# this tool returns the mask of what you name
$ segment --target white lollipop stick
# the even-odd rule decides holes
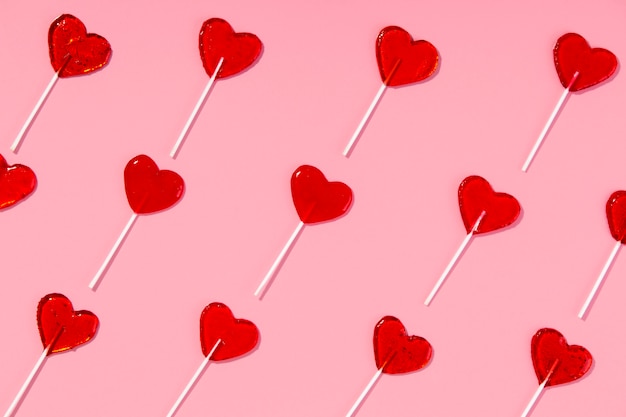
[[[369,107],[351,138],[349,142],[345,148],[343,152],[343,157],[348,157],[352,150],[355,145],[358,138],[361,134],[363,129],[370,118],[373,112],[380,100],[383,94],[387,87],[387,83],[391,77],[395,72],[397,68],[400,63],[400,60],[398,60],[392,69],[389,75],[383,83],[374,98]]]
[[[17,150],[21,143],[27,130],[28,130],[37,114],[48,97],[59,78],[59,74],[63,67],[54,74],[48,85],[42,94],[22,127],[13,143],[10,147],[10,150],[15,153],[17,153]]]
[[[447,266],[424,303],[428,307],[432,300],[447,277],[454,266],[458,261],[461,255],[464,251],[472,238],[480,223],[486,214],[483,210],[480,215],[470,231],[465,238],[455,253],[452,259]]]
[[[4,417],[11,417],[14,413],[17,407],[21,401],[25,393],[32,384],[35,376],[39,371],[49,353],[51,347],[58,339],[64,329],[62,326],[57,332],[51,342],[44,350],[26,379],[13,401],[4,415]]]
[[[138,213],[133,213],[131,217],[118,238],[98,271],[90,283],[89,287],[92,291],[97,286],[103,275],[106,269],[107,269],[116,253],[132,227],[138,217]]]
[[[384,366],[377,370],[377,371],[373,377],[369,382],[363,391],[359,396],[356,401],[346,415],[346,417],[352,417],[363,401],[368,394],[371,390],[377,381],[381,376],[383,372]]]
[[[264,289],[274,275],[281,264],[284,258],[293,246],[295,241],[302,231],[305,225],[301,220],[298,225],[285,245],[272,265],[270,269],[254,293],[254,296],[257,297],[264,292]]]
[[[221,339],[218,339],[213,347],[194,374],[183,391],[180,395],[175,403],[167,415],[167,417],[172,417],[177,411],[184,400],[185,399],[196,382],[208,365],[211,358],[215,351],[221,343]]]
[[[539,386],[535,392],[533,396],[523,412],[521,417],[527,417],[530,412],[538,399],[550,378],[559,361],[557,358],[554,363],[545,379]]]
[[[595,297],[597,292],[601,285],[610,267],[614,261],[619,250],[622,245],[622,241],[617,241],[617,242],[603,268],[585,302],[578,314],[578,318],[583,319],[591,303]]]
[[[525,162],[522,168],[523,173],[527,171],[538,150],[546,136],[548,131],[552,125],[563,104],[570,92],[571,85],[573,85],[579,74],[578,70],[574,74],[568,86],[564,91],[561,96],[539,136],[535,144]]]
[[[214,83],[225,58],[221,57],[214,71],[202,93],[192,112],[178,138],[173,148],[170,153],[171,158],[175,158],[184,139],[187,135],[190,128],[196,118],[198,113],[200,109],[204,103]]]

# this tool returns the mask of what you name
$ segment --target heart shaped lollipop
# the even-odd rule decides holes
[[[376,57],[381,78],[382,84],[358,126],[343,151],[343,155],[347,157],[351,154],[356,142],[382,97],[383,94],[388,86],[396,87],[415,83],[431,77],[435,72],[439,64],[439,55],[437,50],[430,42],[423,40],[414,41],[411,35],[405,30],[397,26],[389,26],[382,29],[377,36],[375,47]]]
[[[494,191],[489,183],[483,178],[479,176],[469,176],[462,181],[458,190],[458,198],[460,211],[467,233],[465,238],[426,299],[424,304],[428,306],[475,234],[491,232],[508,226],[514,223],[519,216],[521,209],[517,200],[511,195]]]
[[[250,33],[236,33],[225,20],[218,18],[212,18],[203,23],[199,36],[199,44],[200,54],[203,66],[210,78],[173,147],[170,153],[171,158],[175,158],[181,146],[209,93],[216,79],[226,78],[240,73],[257,61],[260,56],[263,46],[258,37]]]
[[[426,339],[418,336],[409,336],[400,320],[392,316],[385,316],[375,325],[373,340],[375,361],[378,369],[345,417],[352,417],[355,413],[383,373],[390,374],[398,374],[412,372],[424,368],[431,360],[433,352],[431,345]]]
[[[569,88],[570,91],[579,91],[591,87],[608,79],[615,73],[618,64],[616,56],[608,50],[603,48],[591,48],[588,43],[581,35],[574,33],[566,33],[560,37],[557,41],[553,51],[554,55],[554,62],[559,79],[564,88]],[[575,79],[573,75],[578,73]]]
[[[344,215],[350,207],[352,202],[353,197],[351,189],[345,184],[340,182],[329,182],[320,170],[310,165],[301,165],[293,174],[291,178],[291,189],[293,202],[299,217],[304,224],[312,224],[332,220]]]
[[[154,161],[146,155],[138,155],[130,160],[127,164],[124,171],[124,179],[126,195],[133,214],[126,225],[99,269],[89,285],[90,289],[94,290],[135,222],[140,214],[148,214],[157,212],[171,207],[181,199],[185,188],[183,179],[177,173],[167,170],[160,170]]]
[[[37,309],[37,323],[44,348],[42,353],[9,407],[4,416],[8,417],[12,416],[36,377],[39,373],[47,357],[52,354],[73,349],[91,340],[96,333],[99,325],[98,318],[92,313],[85,310],[75,311],[69,299],[61,294],[53,293],[45,296],[39,301]]]
[[[568,344],[564,336],[556,330],[549,328],[542,328],[533,337],[531,341],[531,356],[536,375],[540,384],[547,379],[546,386],[552,386],[566,383],[574,381],[585,375],[591,367],[593,359],[588,350],[581,346]],[[550,371],[554,367],[550,376]],[[558,361],[557,365],[553,365]]]
[[[201,58],[204,68],[209,76],[213,75],[221,58],[223,62],[217,74],[218,79],[225,78],[240,73],[257,61],[260,56],[263,46],[260,40],[256,35],[249,33],[236,33],[227,21],[219,18],[211,18],[203,23],[199,37],[199,46]]]
[[[37,184],[37,179],[34,172],[27,166],[19,164],[9,165],[1,154],[0,157],[0,209],[4,209],[10,207],[24,199],[33,192]]]
[[[225,360],[240,356],[252,350],[258,344],[259,333],[257,328],[251,321],[244,319],[236,319],[229,308],[224,303],[214,302],[205,307],[201,314],[200,323],[200,337],[202,350],[204,355],[208,356],[211,350],[216,344],[219,339],[223,343],[212,355],[211,360],[218,361]]]
[[[184,190],[184,181],[177,173],[167,170],[160,170],[155,162],[149,157],[145,155],[138,155],[130,160],[126,166],[124,173],[125,190],[129,204],[134,212],[138,214],[145,214],[154,213],[169,208],[179,201],[183,194]]]
[[[97,331],[99,324],[99,320],[92,312],[84,310],[75,311],[69,299],[61,294],[52,293],[47,295],[40,300],[37,311],[37,322],[41,338],[44,348],[48,348],[48,354],[66,351],[74,348],[87,342],[93,338]]]
[[[297,213],[300,218],[300,222],[283,248],[255,292],[255,296],[261,295],[264,289],[279,267],[290,250],[306,224],[314,224],[335,219],[343,215],[349,210],[353,199],[352,190],[346,185],[340,182],[329,182],[320,170],[310,165],[302,165],[295,170],[291,178],[291,188],[293,201]]]
[[[259,334],[257,327],[250,321],[243,319],[236,319],[229,308],[224,303],[214,302],[205,307],[201,314],[200,321],[200,337],[202,349],[205,358],[166,416],[171,417],[176,413],[183,401],[211,361],[221,361],[237,357],[249,352],[258,344]]]
[[[551,328],[544,328],[537,331],[531,341],[531,355],[534,368],[540,384],[521,416],[527,417],[546,386],[551,386],[568,383],[577,380],[586,374],[592,366],[593,360],[591,355],[583,346],[569,345],[561,333]]]
[[[87,33],[85,25],[77,18],[69,14],[63,14],[51,24],[48,35],[49,52],[52,66],[60,78],[82,75],[101,69],[109,62],[112,51],[109,42],[102,36],[91,33]]]
[[[619,190],[611,194],[606,204],[606,214],[609,228],[611,235],[616,241],[616,242],[595,283],[578,314],[579,319],[583,319],[586,315],[611,266],[615,260],[621,247],[626,241],[626,191]]]
[[[618,64],[616,56],[611,52],[602,48],[591,48],[583,37],[575,33],[566,33],[558,39],[553,50],[554,62],[559,80],[565,89],[548,119],[522,167],[522,171],[526,172],[551,127],[566,99],[571,91],[580,91],[598,84],[608,79],[615,73]]]
[[[406,373],[415,371],[423,368],[429,363],[432,357],[432,348],[429,342],[424,338],[417,336],[409,336],[400,320],[392,316],[385,316],[378,323],[375,328],[374,335],[374,352],[376,365],[378,369],[382,369],[383,373],[392,374]]]
[[[53,21],[48,32],[49,53],[52,66],[55,72],[21,129],[10,148],[13,152],[17,152],[26,133],[48,97],[59,78],[63,78],[86,74],[102,69],[109,61],[111,54],[111,47],[107,40],[99,35],[87,33],[84,24],[77,18],[69,14],[64,14]]]
[[[512,196],[508,194],[500,192],[495,192],[489,183],[483,178],[479,176],[469,176],[462,181],[459,187],[458,194],[459,207],[464,225],[468,234],[472,231],[479,217],[484,212],[485,216],[473,232],[475,234],[485,233],[497,230],[508,226],[514,223],[519,216],[521,209],[519,202]]]
[[[425,40],[414,40],[408,32],[397,26],[389,26],[381,29],[376,42],[376,56],[382,81],[388,86],[401,86],[421,81],[433,75],[438,66],[439,56],[437,49],[429,42]]]

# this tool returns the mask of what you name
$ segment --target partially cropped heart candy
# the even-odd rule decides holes
[[[429,342],[424,338],[417,336],[409,336],[403,324],[396,318],[392,316],[385,316],[379,321],[375,327],[373,340],[374,344],[374,352],[376,365],[378,369],[383,369],[383,373],[392,374],[406,373],[421,369],[427,365],[431,360],[433,351]]]
[[[535,372],[540,383],[544,382],[550,371],[554,366],[554,369],[545,386],[552,386],[571,382],[580,378],[586,374],[590,369],[593,363],[593,359],[589,351],[581,346],[568,344],[564,336],[556,330],[549,328],[542,328],[533,337],[531,343],[531,355]]]
[[[424,80],[434,74],[439,62],[439,55],[437,50],[430,42],[423,40],[414,41],[411,35],[402,28],[395,26],[389,26],[381,29],[376,42],[376,55],[382,81],[389,86],[399,86],[413,83]]]
[[[5,209],[17,203],[25,198],[33,192],[37,184],[37,179],[34,172],[28,167],[20,164],[9,165],[1,154],[0,157],[0,209]]]
[[[626,191],[621,191],[621,190],[613,193],[609,198],[606,205],[606,213],[611,236],[617,241],[621,241],[622,243],[626,243]]]
[[[224,303],[214,302],[205,307],[201,315],[200,322],[200,337],[203,354],[207,356],[218,341],[221,340],[221,344],[214,352],[210,359],[216,361],[225,360],[237,357],[249,352],[258,344],[259,334],[257,327],[249,320],[235,318],[229,308]]]
[[[256,35],[249,33],[235,33],[229,23],[222,19],[218,18],[213,18],[204,22],[201,29],[199,37],[199,45],[200,53],[203,65],[208,75],[212,76],[217,66],[220,59],[224,58],[222,65],[216,78],[225,78],[239,73],[253,64],[260,56],[263,46],[260,40]]]
[[[59,77],[67,77],[85,74],[101,69],[109,62],[112,51],[109,42],[102,36],[91,33],[87,33],[85,25],[77,18],[69,14],[63,14],[51,24],[48,36],[49,52],[52,66],[55,72],[59,72]]]
[[[519,202],[512,196],[508,194],[494,191],[488,182],[483,178],[479,176],[469,176],[461,182],[458,192],[459,206],[464,225],[468,233],[469,233],[484,210],[485,214],[474,233],[477,234],[490,232],[510,225],[515,222],[519,215],[521,210]]]
[[[574,82],[570,87],[570,91],[578,91],[598,84],[608,79],[615,73],[618,63],[616,56],[608,50],[601,48],[591,48],[585,39],[577,33],[566,33],[558,39],[554,48],[554,59],[555,65],[561,84],[566,88],[569,86],[575,73],[580,72]]]
[[[145,214],[152,213],[169,208],[181,199],[184,191],[184,181],[177,173],[167,170],[160,170],[154,161],[146,155],[138,155],[129,161],[124,171],[125,190],[129,204],[134,212],[138,214]]]
[[[339,182],[329,182],[320,170],[310,165],[301,165],[293,174],[291,180],[291,188],[293,201],[297,212],[302,222],[306,224],[317,223],[334,219],[346,213],[352,203],[353,198],[352,191],[346,184]]]
[[[69,299],[61,294],[53,293],[45,296],[39,301],[37,312],[37,321],[40,335],[44,348],[49,347],[48,354],[66,351],[74,348],[87,342],[93,338],[97,331],[99,324],[99,320],[92,312],[84,310],[75,311]]]

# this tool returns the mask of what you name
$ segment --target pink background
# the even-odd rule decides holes
[[[538,385],[530,359],[530,338],[540,327],[555,327],[572,343],[587,346],[596,360],[591,372],[579,382],[547,389],[532,416],[622,416],[626,411],[622,381],[626,371],[625,332],[626,253],[620,253],[586,321],[575,317],[613,246],[604,211],[610,193],[626,188],[624,103],[626,79],[620,70],[607,84],[571,96],[527,175],[519,169],[562,91],[551,59],[557,37],[572,30],[626,60],[626,5],[622,0],[434,1],[341,2],[231,1],[63,1],[6,2],[1,6],[0,151],[10,163],[25,163],[36,172],[40,184],[31,198],[1,213],[2,301],[0,305],[0,409],[4,412],[42,351],[35,320],[36,304],[45,293],[60,292],[100,317],[101,328],[92,342],[73,351],[49,357],[16,415],[25,416],[164,416],[203,359],[199,341],[199,314],[212,301],[226,302],[236,316],[253,320],[262,332],[259,348],[241,359],[210,365],[176,416],[344,416],[375,371],[372,346],[373,325],[384,315],[398,316],[409,332],[429,339],[436,355],[423,371],[397,376],[383,375],[359,411],[358,416],[519,416]],[[48,25],[61,13],[72,13],[112,43],[111,64],[96,74],[59,81],[16,156],[8,148],[52,75],[47,52]],[[425,83],[387,90],[350,159],[340,154],[380,85],[373,47],[377,33],[388,24],[402,26],[417,39],[429,39],[441,53],[440,71]],[[240,76],[218,81],[176,161],[167,155],[208,79],[200,63],[197,42],[201,22],[212,17],[226,18],[237,31],[254,32],[265,43],[259,63]],[[337,221],[306,228],[262,302],[252,294],[298,222],[289,191],[289,177],[299,164],[317,165],[329,179],[348,183],[356,195],[352,210]],[[86,287],[131,214],[124,194],[122,172],[127,160],[142,152],[152,157],[162,168],[176,170],[186,180],[187,190],[179,205],[159,214],[140,217],[96,293]],[[465,235],[455,195],[461,179],[472,174],[484,176],[496,190],[516,195],[524,210],[514,227],[475,239],[429,308],[422,302]]]

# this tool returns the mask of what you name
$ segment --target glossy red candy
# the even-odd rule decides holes
[[[55,72],[59,71],[59,77],[67,77],[85,74],[101,69],[108,63],[112,52],[109,42],[100,35],[87,33],[85,25],[77,18],[69,14],[63,14],[51,24],[48,36],[49,52],[52,66]]]
[[[511,195],[504,193],[496,193],[485,179],[479,176],[469,176],[461,182],[458,192],[459,206],[464,225],[468,233],[469,233],[483,211],[486,213],[474,234],[487,233],[511,225],[518,218],[521,209],[518,201]]]
[[[153,213],[170,207],[180,200],[184,191],[184,181],[177,173],[167,170],[160,170],[154,161],[146,155],[138,155],[129,161],[124,171],[125,188],[128,201],[133,211],[138,214],[144,214]]]
[[[572,91],[578,91],[590,87],[608,79],[613,75],[617,68],[618,62],[616,56],[611,52],[602,48],[591,48],[585,39],[581,36],[575,33],[567,33],[559,38],[554,48],[554,60],[558,76],[563,87],[567,89],[576,71],[580,73],[570,89]]]
[[[37,321],[40,335],[44,348],[50,346],[48,354],[66,351],[74,348],[91,340],[96,333],[99,325],[99,320],[93,313],[83,310],[75,312],[69,299],[61,294],[52,293],[45,296],[39,301],[37,312]]]
[[[0,209],[5,209],[15,204],[25,198],[33,192],[37,184],[37,180],[34,172],[29,167],[19,164],[9,165],[1,154],[0,157]]]
[[[200,321],[200,337],[203,354],[207,356],[213,348],[219,339],[221,339],[221,343],[212,355],[211,360],[217,361],[229,359],[240,356],[252,350],[258,344],[259,334],[257,327],[250,321],[243,319],[236,319],[229,308],[224,303],[214,302],[204,308],[201,314]]]
[[[581,346],[575,345],[568,345],[566,340],[561,333],[556,330],[549,328],[542,328],[533,337],[531,343],[531,353],[533,365],[540,384],[545,380],[557,359],[558,361],[553,372],[545,386],[552,386],[567,383],[580,378],[588,372],[592,365],[593,359],[588,350]]]
[[[606,213],[611,235],[617,241],[621,241],[622,243],[626,243],[626,191],[616,191],[609,198],[606,205]]]
[[[376,56],[382,81],[389,86],[400,86],[424,80],[434,74],[439,62],[439,54],[435,47],[427,41],[423,40],[414,41],[411,35],[402,28],[395,26],[388,26],[381,30],[376,40]]]
[[[235,33],[231,26],[225,20],[218,18],[213,18],[204,22],[201,29],[199,37],[199,46],[202,62],[206,72],[211,77],[220,59],[224,58],[222,65],[216,78],[225,78],[237,74],[252,65],[260,56],[263,46],[260,40],[256,35],[249,33]]]
[[[291,188],[293,201],[297,212],[302,222],[309,224],[327,221],[341,216],[350,208],[353,198],[352,191],[346,184],[339,182],[329,182],[320,170],[312,166],[307,165],[303,165],[295,170],[291,178]]]
[[[421,369],[427,365],[431,360],[433,351],[429,342],[424,338],[417,336],[408,336],[405,328],[401,322],[396,318],[392,316],[385,316],[379,321],[375,327],[373,340],[374,344],[374,351],[376,366],[380,370],[384,365],[383,372],[389,374],[395,374],[411,372]]]

